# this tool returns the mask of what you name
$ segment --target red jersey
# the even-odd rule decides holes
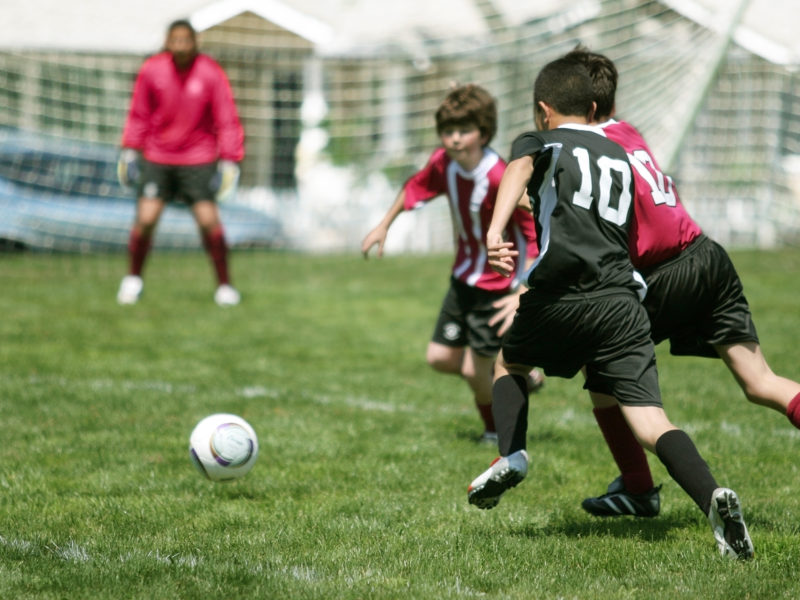
[[[493,150],[486,148],[479,164],[472,171],[467,171],[448,156],[444,147],[434,151],[425,167],[409,179],[404,186],[405,196],[404,210],[411,210],[441,194],[446,194],[449,199],[453,224],[457,240],[456,255],[452,272],[453,276],[468,285],[486,290],[502,292],[507,291],[518,283],[523,275],[525,258],[535,258],[538,254],[534,222],[531,214],[519,207],[515,210],[506,230],[507,239],[513,242],[519,253],[516,276],[508,279],[497,273],[489,266],[487,258],[486,237],[491,220],[498,189],[506,164]]]
[[[663,174],[645,141],[637,130],[628,123],[612,119],[600,125],[608,138],[622,146],[627,153],[633,169],[635,185],[633,220],[629,230],[629,250],[632,262],[636,268],[645,268],[661,262],[681,252],[702,233],[701,228],[689,215],[681,203],[671,178]]]
[[[146,60],[138,73],[133,92],[130,109],[122,135],[122,146],[139,150],[148,161],[170,165],[191,165],[209,163],[222,159],[239,162],[244,156],[243,133],[227,77],[218,63],[207,55],[198,54],[188,69],[178,70],[169,52],[161,52]]]

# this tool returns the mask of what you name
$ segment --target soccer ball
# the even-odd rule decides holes
[[[212,481],[228,481],[242,477],[251,469],[257,458],[259,449],[256,433],[246,421],[237,415],[222,413],[217,413],[206,417],[197,423],[190,436],[189,447],[191,460],[201,473]]]

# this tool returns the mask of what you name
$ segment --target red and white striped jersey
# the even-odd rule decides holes
[[[629,123],[612,119],[600,125],[607,137],[624,148],[633,168],[635,187],[633,219],[629,231],[629,248],[631,260],[636,268],[645,268],[661,262],[676,255],[690,245],[702,232],[701,228],[690,216],[683,206],[671,178],[663,174],[641,134]]]
[[[507,238],[519,252],[516,277],[507,278],[495,272],[490,266],[487,259],[486,236],[490,224],[499,186],[506,164],[495,151],[485,147],[482,159],[473,170],[467,171],[448,156],[444,148],[438,148],[432,154],[426,166],[410,178],[405,185],[405,210],[415,209],[439,195],[446,194],[449,200],[457,246],[455,260],[453,264],[453,276],[468,285],[485,290],[503,292],[516,285],[524,272],[525,258],[535,258],[538,254],[534,222],[531,214],[520,208],[516,209],[506,231]]]

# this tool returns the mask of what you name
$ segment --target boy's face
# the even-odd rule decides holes
[[[440,132],[440,139],[449,157],[457,162],[466,169],[470,170],[476,166],[482,156],[485,139],[476,124],[468,123],[469,124],[447,125]]]

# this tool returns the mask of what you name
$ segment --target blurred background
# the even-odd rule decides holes
[[[246,133],[246,152],[237,200],[223,206],[222,217],[231,247],[274,248],[313,252],[352,252],[389,207],[404,180],[423,165],[437,143],[433,114],[453,82],[477,82],[499,100],[499,133],[491,145],[505,158],[515,135],[532,128],[532,81],[541,66],[581,43],[614,59],[620,72],[616,114],[641,129],[662,167],[676,181],[683,202],[707,233],[730,248],[770,248],[800,243],[800,11],[795,0],[574,0],[568,3],[501,0],[191,0],[114,2],[103,0],[30,0],[3,4],[0,28],[0,249],[83,252],[125,250],[135,199],[116,182],[115,162],[135,75],[145,57],[160,50],[168,23],[188,17],[200,33],[200,49],[218,59],[229,76]],[[435,202],[424,210],[400,216],[388,238],[387,253],[451,251],[452,237],[447,202]],[[187,211],[171,206],[159,225],[157,248],[200,248],[193,220]]]

